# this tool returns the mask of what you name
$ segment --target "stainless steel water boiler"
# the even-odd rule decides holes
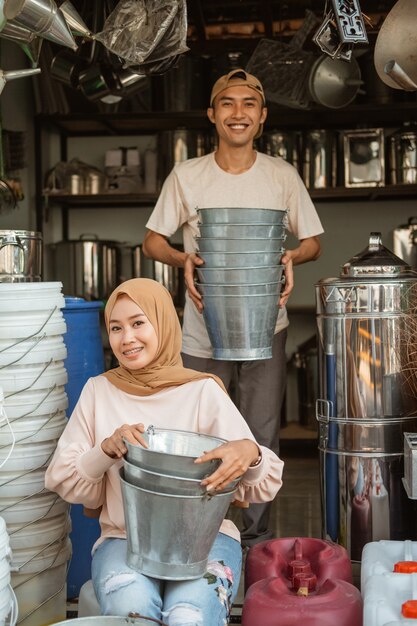
[[[340,277],[323,279],[316,285],[317,319],[319,342],[319,397],[316,406],[319,431],[320,467],[322,487],[323,535],[346,546],[353,561],[360,561],[363,546],[368,542],[386,539],[396,540],[417,539],[417,516],[415,503],[408,499],[402,483],[403,469],[403,432],[417,432],[417,400],[408,383],[409,371],[404,352],[404,344],[412,326],[416,322],[417,280],[409,265],[382,245],[380,233],[371,233],[368,247],[343,265]]]

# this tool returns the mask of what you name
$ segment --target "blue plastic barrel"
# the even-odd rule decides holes
[[[68,381],[66,388],[69,403],[68,416],[70,416],[77,402],[84,385],[89,378],[101,374],[105,369],[100,327],[100,311],[104,304],[100,301],[87,301],[82,298],[70,297],[65,297],[65,306],[63,313],[67,326],[67,331],[64,338],[67,349],[67,357],[65,361],[65,365],[68,375]],[[71,505],[72,531],[70,535],[73,548],[73,553],[67,579],[67,598],[77,598],[82,585],[91,578],[91,548],[101,533],[98,519],[87,518],[83,513],[83,505]]]

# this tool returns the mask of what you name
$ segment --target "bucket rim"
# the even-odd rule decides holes
[[[124,471],[122,467],[119,472],[119,477],[122,483],[133,489],[159,496],[171,498],[190,499],[202,499],[206,498],[211,499],[214,497],[223,496],[229,496],[237,491],[237,486],[229,490],[225,490],[217,493],[207,492],[203,494],[199,495],[186,495],[168,494],[155,491],[136,486],[131,483],[127,482],[124,478]]]

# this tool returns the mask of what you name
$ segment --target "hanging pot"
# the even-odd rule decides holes
[[[327,55],[323,54],[315,62],[310,70],[308,86],[311,98],[317,103],[323,106],[335,109],[345,107],[353,101],[363,83],[359,66],[355,58],[353,56],[350,62],[337,59],[333,59]]]
[[[374,57],[375,67],[380,79],[390,87],[397,89],[413,90],[417,88],[417,68],[415,60],[417,49],[417,32],[415,27],[417,20],[417,3],[413,0],[398,0],[385,19],[380,30],[375,44]]]

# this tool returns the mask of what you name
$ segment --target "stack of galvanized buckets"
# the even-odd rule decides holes
[[[204,477],[213,473],[219,464],[219,460],[197,464],[193,461],[205,452],[213,449],[226,442],[222,439],[187,431],[159,429],[150,426],[144,435],[148,448],[125,441],[128,451],[120,474],[126,524],[128,547],[127,563],[132,568],[151,577],[170,580],[185,580],[202,577],[206,571],[208,555],[236,490],[237,479],[225,490],[210,495],[201,483]]]
[[[282,246],[286,238],[287,212],[283,210],[244,208],[203,208],[198,210],[200,235],[197,239],[198,250],[205,264],[196,268],[198,279],[197,288],[202,295],[204,305],[203,314],[213,351],[213,358],[221,360],[258,360],[272,357],[272,343],[278,312],[279,295],[282,284],[283,267],[280,263],[284,250]]]

